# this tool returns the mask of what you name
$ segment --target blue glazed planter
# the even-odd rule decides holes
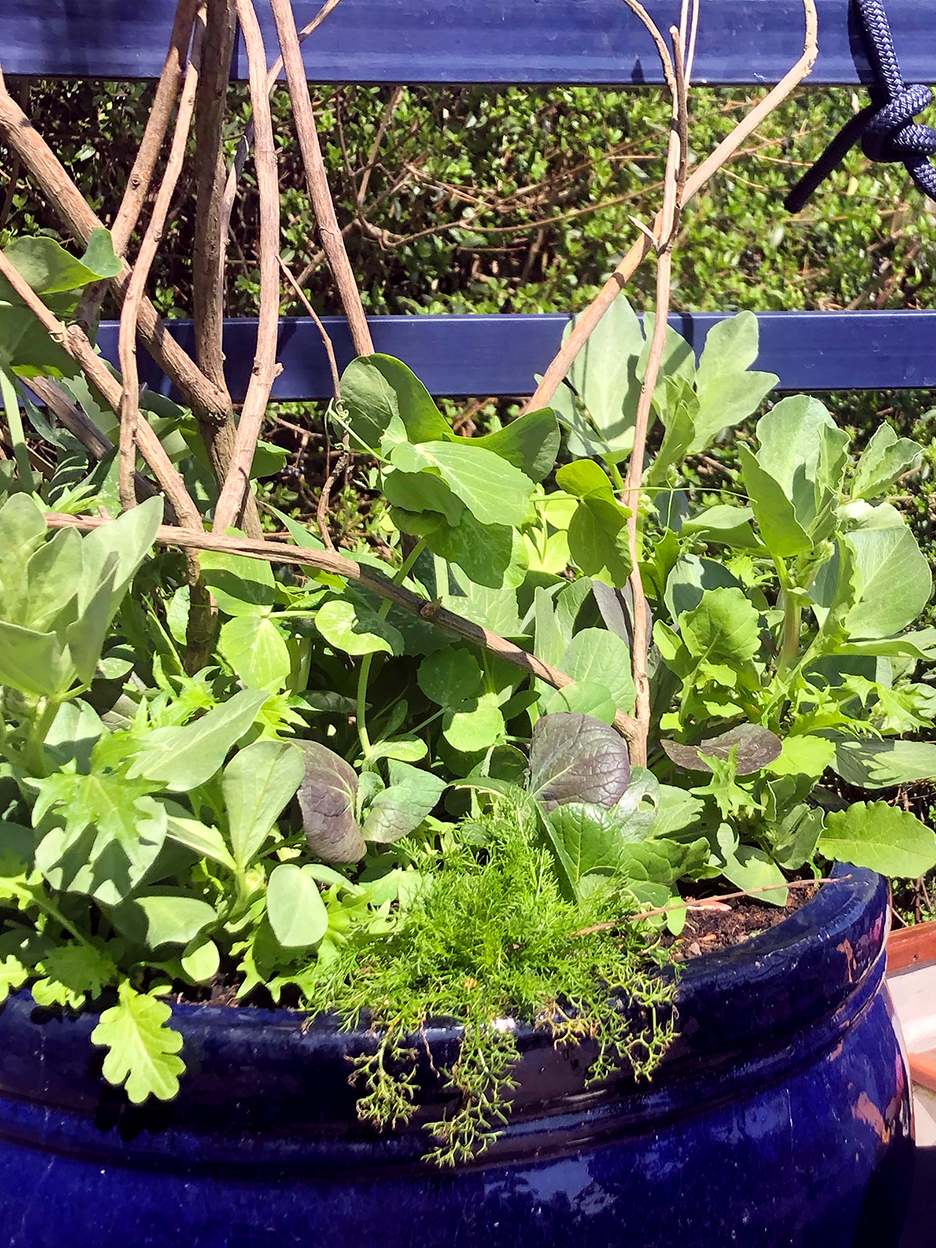
[[[311,1248],[328,1238],[348,1248],[513,1248],[518,1245],[595,1248],[887,1248],[898,1243],[912,1168],[907,1075],[883,978],[887,885],[872,873],[849,868],[789,920],[739,947],[689,965],[680,984],[680,1036],[651,1085],[620,1081],[586,1089],[587,1053],[557,1054],[544,1035],[523,1031],[516,1108],[499,1142],[477,1164],[444,1174],[420,1161],[427,1142],[417,1127],[382,1138],[357,1124],[347,1058],[370,1041],[285,1013],[179,1006],[188,1072],[176,1103],[133,1110],[99,1075],[100,1052],[89,1043],[94,1017],[61,1018],[39,1010],[25,992],[10,999],[0,1014],[0,1226],[10,1248]],[[447,1094],[426,1060],[421,1101],[435,1117]],[[437,1058],[452,1053],[456,1034],[441,1027],[427,1034]]]

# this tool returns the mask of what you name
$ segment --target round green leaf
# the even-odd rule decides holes
[[[302,948],[317,944],[328,930],[328,912],[313,876],[294,863],[281,863],[273,871],[268,882],[267,901],[267,915],[277,941],[285,948]]]
[[[404,649],[403,638],[399,631],[368,608],[345,599],[332,599],[319,609],[314,621],[319,632],[333,648],[354,656],[377,652],[400,654]]]
[[[468,753],[486,749],[501,742],[504,732],[504,720],[500,709],[494,702],[483,699],[474,704],[468,704],[464,709],[447,711],[443,719],[443,732],[446,739],[455,749]]]
[[[222,626],[219,636],[219,649],[244,684],[256,689],[275,689],[285,684],[290,674],[291,664],[289,649],[280,628],[268,616],[256,614],[237,615]]]
[[[420,687],[430,700],[444,707],[453,707],[472,697],[477,693],[481,680],[481,669],[475,657],[465,649],[451,649],[438,652],[424,659],[419,666],[417,678]]]

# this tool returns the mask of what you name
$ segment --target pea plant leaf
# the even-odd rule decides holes
[[[219,649],[237,675],[245,684],[255,689],[277,690],[283,686],[289,678],[291,667],[289,648],[281,628],[267,614],[243,613],[225,622],[219,632]]]
[[[391,453],[391,464],[405,472],[416,473],[425,470],[434,471],[482,525],[522,526],[528,517],[533,483],[524,473],[494,452],[477,447],[471,440],[462,442],[430,441],[414,445],[405,442],[397,445]]]
[[[128,1098],[135,1104],[140,1104],[150,1096],[169,1101],[179,1092],[179,1075],[184,1071],[184,1063],[178,1055],[183,1043],[183,1036],[168,1026],[172,1010],[167,1003],[136,991],[125,979],[119,986],[117,1004],[103,1012],[91,1035],[92,1043],[107,1048],[102,1071],[109,1082],[117,1086],[125,1083]]]
[[[448,424],[423,385],[406,365],[391,356],[375,354],[370,356],[355,358],[342,375],[340,387],[342,401],[347,413],[349,427],[357,439],[371,450],[377,450],[385,433],[395,424],[413,443],[440,440],[452,437]]]
[[[403,640],[398,630],[381,618],[377,613],[347,598],[333,598],[316,612],[315,626],[331,647],[349,654],[372,654],[382,650],[385,654],[403,654]]]
[[[443,707],[452,707],[474,696],[479,690],[482,678],[482,671],[476,659],[468,650],[460,648],[443,650],[423,659],[418,669],[417,678],[420,687],[430,700]]]
[[[533,730],[530,747],[528,789],[532,796],[549,810],[569,802],[587,802],[607,808],[613,807],[626,792],[630,779],[630,763],[626,744],[614,728],[587,715],[570,712],[559,712],[541,717]]]
[[[569,427],[568,446],[570,454],[577,457],[624,453],[631,449],[640,385],[637,373],[638,361],[644,348],[644,336],[638,317],[622,295],[615,300],[608,311],[592,332],[567,374],[568,387],[562,387],[557,398],[560,413]],[[569,336],[575,323],[574,319],[564,332],[563,341]],[[573,394],[578,396],[579,404],[574,401]]]
[[[205,551],[200,553],[199,560],[206,586],[210,589],[221,611],[232,617],[254,615],[266,608],[272,607],[276,601],[276,586],[271,565],[265,561],[219,552]]]
[[[921,466],[923,450],[920,445],[909,439],[899,438],[889,424],[885,422],[879,425],[859,460],[852,485],[851,493],[854,498],[873,499],[883,496],[900,476]]]
[[[495,432],[476,438],[454,438],[456,443],[465,442],[476,448],[493,452],[511,464],[534,482],[540,482],[552,471],[560,445],[560,434],[555,414],[551,408],[542,408],[522,415]]]

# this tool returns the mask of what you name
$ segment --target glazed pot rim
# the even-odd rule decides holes
[[[681,968],[677,990],[677,1033],[650,1085],[636,1082],[627,1066],[603,1084],[591,1085],[587,1072],[596,1052],[595,1041],[557,1050],[548,1028],[516,1027],[518,1057],[509,1136],[521,1136],[529,1122],[546,1116],[558,1129],[564,1114],[577,1123],[582,1114],[664,1119],[690,1086],[692,1103],[703,1104],[784,1077],[791,1062],[836,1043],[877,992],[883,971],[888,905],[887,881],[869,871],[837,866],[835,880],[775,927],[723,953],[711,954]],[[40,1010],[26,990],[10,996],[0,1010],[0,1099],[32,1106],[40,1133],[49,1108],[89,1124],[121,1122],[142,1136],[130,1151],[154,1149],[164,1127],[215,1140],[302,1136],[337,1155],[352,1157],[368,1137],[358,1120],[357,1102],[362,1090],[349,1083],[354,1058],[376,1052],[378,1033],[342,1029],[339,1021],[293,1011],[182,1004],[172,1005],[172,1025],[182,1034],[186,1069],[177,1099],[130,1108],[123,1092],[108,1085],[101,1074],[103,1050],[90,1042],[98,1015]],[[426,1028],[416,1042],[419,1115],[433,1121],[453,1099],[444,1073],[459,1058],[462,1027],[444,1023]],[[381,1142],[381,1148],[421,1155],[420,1122]]]
[[[711,993],[716,985],[728,978],[735,980],[753,975],[759,981],[785,972],[787,965],[800,964],[816,945],[819,932],[833,939],[844,938],[858,916],[886,886],[883,877],[868,869],[837,862],[827,881],[798,910],[774,926],[727,949],[706,954],[679,966],[677,994],[681,1014],[699,997]],[[347,1029],[335,1015],[315,1015],[310,1012],[285,1008],[272,1009],[247,1005],[227,1006],[182,1002],[172,1004],[174,1024],[184,1031],[189,1024],[208,1022],[236,1027],[291,1027],[300,1022],[310,1038],[328,1031],[361,1042],[373,1033],[368,1029]],[[887,931],[881,930],[872,950],[854,966],[848,980],[853,984],[871,968],[886,941]],[[461,1025],[454,1019],[437,1019],[426,1025],[425,1034],[430,1040],[461,1032]],[[510,1018],[515,1034],[529,1036],[545,1034],[534,1025]],[[663,974],[673,974],[672,967],[665,967]]]

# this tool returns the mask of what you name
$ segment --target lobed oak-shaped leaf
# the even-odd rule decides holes
[[[614,728],[588,715],[572,712],[555,712],[539,719],[532,733],[529,760],[529,792],[549,810],[571,802],[591,803],[609,809],[615,805],[626,791],[630,780],[630,761],[626,744]]]
[[[352,767],[336,753],[316,742],[306,742],[303,747],[305,758],[305,776],[297,792],[307,839],[311,850],[326,863],[355,863],[365,854],[365,845],[355,814],[358,778]]]
[[[742,724],[717,736],[705,739],[696,745],[681,744],[671,740],[661,740],[660,744],[666,754],[678,767],[688,771],[711,772],[711,768],[702,756],[711,756],[725,760],[729,758],[732,748],[737,747],[735,756],[736,774],[743,775],[752,774],[778,759],[783,747],[780,738],[768,729],[756,724]]]

